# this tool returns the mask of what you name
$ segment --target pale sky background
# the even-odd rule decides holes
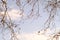
[[[44,23],[48,18],[49,15],[46,11],[44,11],[44,9],[43,9],[44,7],[43,7],[44,5],[40,4],[40,6],[39,5],[40,9],[39,9],[40,16],[38,17],[38,19],[28,19],[26,20],[25,19],[20,22],[20,21],[21,20],[20,17],[21,17],[21,15],[17,14],[19,12],[19,8],[16,5],[14,1],[12,2],[12,0],[8,0],[9,3],[8,3],[8,6],[10,6],[10,8],[8,7],[9,9],[8,9],[8,12],[11,18],[15,23],[18,24],[18,27],[20,27],[22,29],[20,30],[20,34],[17,34],[17,37],[22,40],[47,40],[47,38],[49,38],[48,35],[39,35],[37,34],[37,31],[41,30],[42,28],[44,28]],[[56,16],[54,21],[55,21],[55,24],[57,24],[55,25],[57,30],[59,31],[60,30],[60,12],[58,11],[58,14]],[[26,18],[26,15],[28,15],[29,10],[31,9],[31,6],[30,5],[26,5],[24,9],[25,11],[24,11],[24,18]],[[5,36],[5,38],[7,38],[6,40],[10,40],[8,39],[10,34],[9,31],[7,31],[8,29],[4,31],[5,32],[5,35],[4,36]],[[49,30],[49,31],[47,31],[48,34],[50,33],[50,34],[54,32],[54,29],[55,27],[51,29],[51,31]],[[2,39],[2,34],[0,29],[0,40],[4,40]],[[24,1],[24,0],[21,1]],[[43,1],[43,0],[42,0]],[[41,2],[42,3],[42,2]],[[17,30],[17,29],[16,29]],[[6,35],[7,34],[7,35]],[[7,38],[8,37],[8,38]]]

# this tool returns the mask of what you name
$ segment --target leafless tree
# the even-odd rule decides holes
[[[1,18],[0,21],[0,25],[2,29],[2,32],[3,34],[4,35],[3,31],[6,29],[9,29],[11,33],[10,37],[11,35],[10,40],[18,40],[18,39],[14,30],[14,28],[18,27],[17,25],[13,23],[11,18],[9,14],[8,13],[8,9],[9,9],[7,1],[9,0],[0,0],[0,14]],[[21,18],[21,19],[25,19],[23,18],[24,16],[24,7],[27,5],[31,5],[32,7],[30,11],[29,15],[26,16],[27,19],[30,18],[38,17],[39,15],[39,1],[37,0],[26,0],[26,3],[22,2],[22,0],[15,0],[11,0],[14,2],[15,1],[16,3],[16,4],[21,12],[21,13],[18,14],[23,16]],[[36,13],[34,10],[35,5],[36,7],[36,3],[38,5]],[[4,36],[3,37],[3,39],[6,40],[4,37]],[[3,13],[2,14],[2,12],[3,12]],[[34,12],[35,12],[35,13],[34,14]],[[4,28],[2,28],[2,27],[3,27]],[[19,29],[20,29],[21,28],[19,28]]]
[[[54,21],[57,14],[57,11],[60,7],[60,0],[49,0],[45,1],[48,3],[46,4],[45,8],[49,14],[49,16],[45,23],[43,24],[47,26],[44,27],[46,28],[42,30],[44,30],[43,34],[47,32],[48,30],[49,28],[50,30],[51,24],[55,25],[55,22]],[[56,32],[48,36],[51,38],[47,40],[54,40],[55,37],[55,40],[59,40],[60,35],[60,31],[58,32],[56,34]],[[57,31],[56,28],[55,31]],[[40,33],[40,31],[37,32]],[[52,27],[54,27],[53,25]]]
[[[25,0],[21,1],[23,0],[11,0],[14,2],[15,1],[16,6],[18,6],[18,7],[21,12],[21,13],[18,14],[23,16],[21,18],[22,20],[27,19],[33,18],[32,19],[40,17],[40,13],[41,15],[39,8],[40,10],[40,2],[43,0]],[[0,26],[3,27],[3,29],[4,31],[4,27],[5,28],[10,30],[11,34],[11,36],[10,40],[18,40],[18,38],[16,36],[16,32],[15,34],[14,28],[18,27],[15,23],[13,23],[9,14],[8,15],[8,10],[9,8],[7,4],[8,4],[7,1],[9,0],[0,0],[0,18],[1,16],[0,21]],[[46,3],[45,8],[49,14],[49,16],[45,23],[43,24],[47,26],[43,26],[45,27],[40,31],[45,30],[44,31],[43,33],[47,33],[46,32],[50,27],[51,24],[55,25],[54,21],[55,17],[55,15],[58,13],[56,13],[58,9],[56,8],[60,8],[60,0],[45,0],[44,1],[46,1],[47,5]],[[51,39],[52,40],[55,38],[57,39],[55,40],[58,40],[59,35],[60,37],[60,32],[56,32],[58,33],[54,33],[48,37],[50,37],[50,39],[49,40]],[[30,11],[28,8],[29,11],[27,15],[26,13],[26,18],[24,18],[24,13],[25,9],[24,8],[28,6],[32,7],[31,8]],[[39,31],[38,31],[39,34],[41,32]],[[37,10],[35,10],[36,7]],[[25,1],[26,2],[22,2],[24,1]],[[3,15],[2,13],[3,11]],[[45,2],[43,2],[43,3],[44,3]],[[19,28],[19,29],[20,29],[21,28]],[[4,33],[3,32],[3,34],[4,34]],[[4,40],[5,40],[5,39],[4,38]]]

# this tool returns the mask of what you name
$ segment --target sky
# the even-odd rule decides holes
[[[19,8],[16,5],[14,1],[11,0],[8,0],[9,3],[8,3],[8,7],[9,7],[8,12],[13,22],[14,21],[16,24],[18,24],[18,27],[20,27],[22,29],[20,30],[20,34],[18,34],[16,33],[17,36],[18,37],[18,39],[21,39],[21,40],[47,40],[49,38],[47,34],[50,34],[53,33],[55,31],[55,27],[50,30],[47,31],[45,35],[43,35],[41,34],[41,35],[38,35],[37,31],[40,31],[41,29],[44,28],[44,24],[46,20],[47,20],[49,15],[46,11],[44,11],[43,7],[44,8],[43,5],[41,3],[39,7],[41,8],[39,10],[40,12],[39,12],[40,13],[40,16],[37,19],[26,19],[26,20],[25,19],[20,22],[22,15],[19,15],[19,12],[21,12],[21,11],[19,11]],[[60,17],[60,12],[58,11],[58,14],[56,15],[55,20],[54,20],[56,24],[56,30],[58,30],[59,31],[60,30],[60,18],[59,18]],[[28,15],[29,11],[31,9],[31,6],[30,5],[27,5],[24,8],[25,11],[24,11],[24,18],[26,18],[26,15]],[[9,34],[7,34],[9,31],[7,31],[9,29],[5,30],[5,35],[4,35],[6,39],[8,37],[9,38],[10,33]],[[2,34],[0,30],[0,39],[3,40],[1,36],[2,36]],[[7,40],[9,40],[8,38]],[[23,0],[22,0],[23,1]],[[41,2],[42,3],[42,2]],[[16,29],[17,30],[17,29]],[[7,35],[6,35],[7,34]],[[7,36],[8,35],[8,36]]]

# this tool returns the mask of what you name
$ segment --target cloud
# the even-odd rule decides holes
[[[20,19],[22,16],[21,14],[20,16],[21,11],[16,9],[10,9],[12,10],[8,10],[7,12],[11,19],[14,20]],[[1,12],[2,16],[4,13],[5,12]],[[7,18],[8,18],[8,17],[7,16]]]
[[[50,39],[50,36],[41,34],[42,35],[39,35],[35,32],[31,33],[27,33],[17,34],[17,38],[23,40],[46,40]],[[57,39],[52,39],[55,40]],[[60,40],[60,36],[59,39]]]
[[[13,9],[9,11],[8,12],[8,13],[11,18],[11,19],[15,20],[20,17],[22,16],[20,15],[19,14],[19,10]]]
[[[43,35],[39,35],[35,33],[26,33],[18,35],[17,36],[18,38],[26,40],[47,40],[49,38],[47,36]]]
[[[13,10],[9,10],[8,13],[8,15],[13,19],[15,19],[21,16],[18,14],[19,10],[11,9]],[[3,13],[5,12],[1,12],[1,15],[5,14]]]

